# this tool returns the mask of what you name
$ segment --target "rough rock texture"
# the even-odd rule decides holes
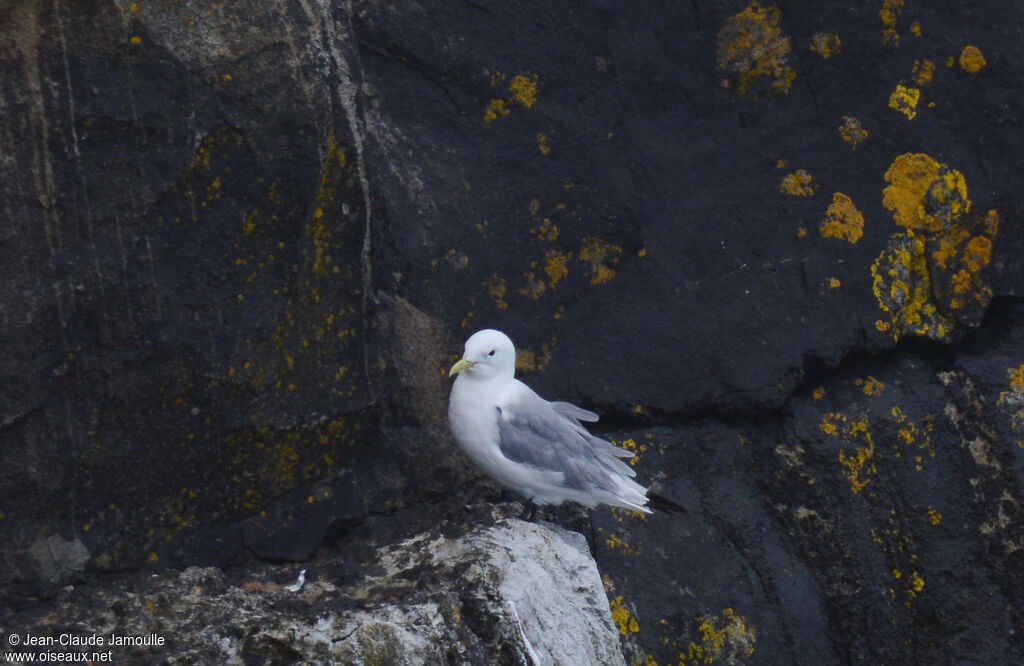
[[[1024,260],[1022,138],[1024,9],[1014,3],[764,3],[742,0],[645,6],[573,2],[191,2],[0,2],[0,606],[6,630],[27,613],[45,613],[68,583],[126,585],[164,567],[241,567],[324,559],[391,514],[420,507],[424,526],[483,491],[446,432],[444,371],[476,328],[501,327],[520,347],[520,374],[545,396],[576,401],[602,414],[601,434],[638,449],[637,472],[692,509],[685,518],[564,510],[553,515],[591,540],[628,659],[660,663],[1010,663],[1024,660]]]
[[[105,645],[91,649],[109,654],[115,663],[246,664],[316,663],[361,664],[624,664],[617,632],[610,616],[602,582],[582,535],[512,519],[466,533],[444,536],[455,527],[448,522],[438,531],[424,532],[358,556],[351,546],[319,561],[315,572],[297,565],[272,568],[265,565],[226,572],[214,567],[194,567],[141,579],[118,578],[120,585],[88,584],[65,588],[48,611],[23,617],[18,635],[137,636],[163,639],[161,643],[138,646]],[[355,576],[355,560],[366,569],[367,576]],[[359,544],[365,535],[356,534],[349,543]]]

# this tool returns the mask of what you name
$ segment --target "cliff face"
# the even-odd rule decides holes
[[[517,342],[520,375],[546,397],[573,400],[602,414],[601,434],[638,451],[638,475],[691,508],[685,519],[565,510],[561,519],[589,533],[627,658],[667,663],[742,660],[760,663],[1010,661],[1024,657],[1024,515],[1024,274],[1020,160],[1024,11],[1013,5],[819,2],[809,8],[742,2],[636,8],[574,3],[298,3],[0,3],[0,276],[0,584],[5,614],[28,612],[64,585],[118,571],[307,559],[337,547],[371,516],[401,516],[424,503],[449,516],[480,490],[445,429],[443,372],[476,328],[499,327]]]

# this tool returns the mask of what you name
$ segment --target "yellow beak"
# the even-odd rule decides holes
[[[452,366],[449,372],[449,378],[454,376],[461,372],[474,366],[477,362],[470,361],[465,358],[461,359]]]

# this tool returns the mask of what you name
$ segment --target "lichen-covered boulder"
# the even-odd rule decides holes
[[[94,649],[110,655],[115,663],[263,664],[304,663],[437,665],[442,664],[572,664],[600,666],[624,663],[601,578],[582,536],[553,526],[506,520],[449,537],[434,529],[376,549],[357,572],[353,562],[325,557],[314,573],[301,565],[276,568],[265,566],[227,573],[213,566],[160,574],[125,585],[122,576],[63,590],[49,611],[23,617],[18,626],[5,626],[5,644],[17,646],[24,636],[99,636],[109,640]],[[111,644],[109,636],[146,637],[144,645]]]

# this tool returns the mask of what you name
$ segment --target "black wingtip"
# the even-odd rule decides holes
[[[646,496],[648,499],[648,507],[654,510],[668,513],[687,514],[688,512],[684,507],[669,499],[652,491],[648,490]]]

